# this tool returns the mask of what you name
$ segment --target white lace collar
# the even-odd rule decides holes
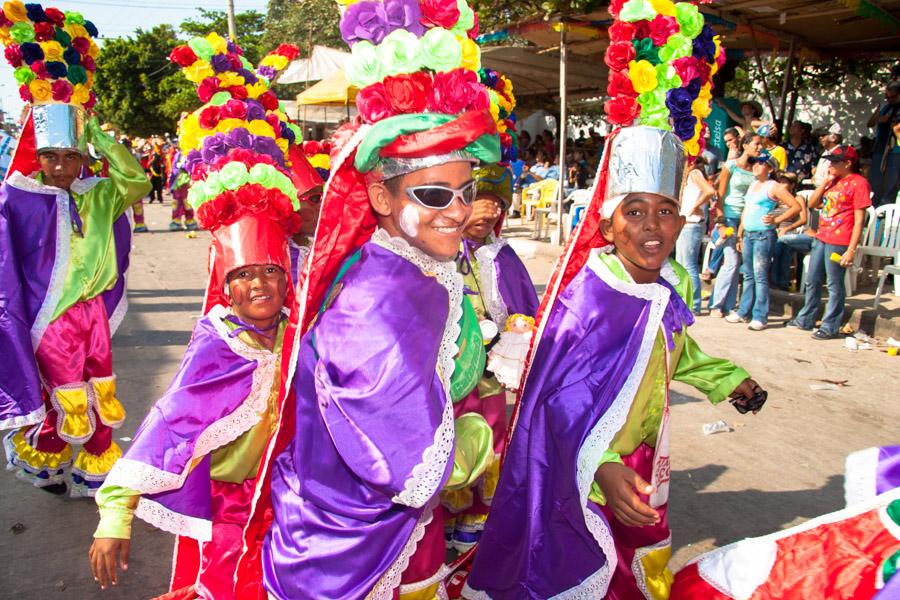
[[[36,173],[31,176],[26,176],[17,171],[8,178],[7,182],[14,187],[25,191],[51,194],[68,193],[60,188],[42,183],[35,178]],[[82,195],[89,191],[99,183],[103,179],[96,177],[88,177],[74,180],[71,185],[71,191],[76,194]]]
[[[425,273],[433,273],[439,271],[456,271],[454,260],[439,260],[427,254],[418,248],[408,243],[405,239],[391,235],[382,228],[378,228],[371,237],[372,242],[393,252],[417,266]]]
[[[600,258],[600,254],[608,254],[622,266],[622,271],[627,279],[618,281],[626,288],[634,288],[632,295],[641,297],[644,293],[637,291],[644,286],[656,286],[660,284],[656,283],[640,284],[635,282],[627,270],[619,257],[614,254],[614,245],[608,243],[608,245],[592,250],[588,260],[588,265],[600,276],[602,271],[595,267],[602,266],[604,272],[608,272],[610,276],[615,277],[609,270]],[[668,259],[663,265],[659,275],[673,287],[677,287],[681,280],[673,268],[671,259]]]

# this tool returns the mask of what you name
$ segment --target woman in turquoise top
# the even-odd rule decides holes
[[[754,133],[748,133],[740,140],[741,154],[737,159],[724,162],[719,181],[719,197],[723,199],[719,204],[717,221],[720,236],[724,237],[725,228],[731,227],[734,232],[738,229],[745,202],[744,196],[753,179],[750,160],[758,156],[762,148],[760,136]],[[710,302],[711,316],[721,316],[731,311],[736,302],[738,268],[741,262],[737,247],[737,237],[729,234],[724,244],[724,261],[718,275]]]
[[[769,285],[768,274],[772,256],[777,239],[776,228],[779,224],[789,220],[798,214],[802,207],[783,185],[772,179],[778,171],[777,159],[764,150],[756,158],[751,159],[753,179],[745,195],[745,204],[738,232],[738,250],[743,253],[743,289],[738,310],[728,315],[725,320],[732,323],[750,322],[749,329],[756,331],[764,329],[767,323],[769,304]],[[770,214],[780,202],[789,208],[777,217]]]

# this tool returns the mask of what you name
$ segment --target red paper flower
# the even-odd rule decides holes
[[[239,202],[248,214],[260,212],[264,212],[269,206],[269,190],[260,184],[251,184],[241,188],[236,192]]]
[[[233,86],[226,88],[233,98],[238,99],[245,99],[249,96],[246,87],[247,86]]]
[[[237,201],[234,192],[229,190],[224,192],[207,203],[211,205],[213,222],[218,226],[228,225],[234,222],[244,214],[241,206]]]
[[[627,42],[617,42],[609,45],[606,52],[604,60],[606,65],[613,71],[622,71],[627,69],[629,62],[635,59],[635,50],[631,43]]]
[[[230,99],[220,108],[221,118],[228,118],[243,119],[247,113],[247,108],[245,103],[235,99]]]
[[[65,22],[65,17],[64,13],[60,10],[56,8],[45,8],[44,13],[50,23],[60,27],[64,26]]]
[[[710,82],[711,77],[711,69],[710,65],[703,60],[697,58],[697,65],[698,75],[702,83]],[[683,82],[686,86],[687,82],[683,80]]]
[[[92,72],[96,70],[96,64],[94,60],[91,56],[87,55],[82,55],[81,60],[81,66],[85,68],[85,70]]]
[[[628,0],[611,0],[609,5],[608,10],[610,14],[614,19],[618,19],[619,13],[622,7],[626,2]]]
[[[197,61],[197,57],[193,50],[187,45],[181,45],[173,49],[169,56],[170,60],[183,67],[186,67],[191,65]],[[73,39],[73,47],[75,43]]]
[[[24,102],[31,102],[33,98],[28,85],[23,85],[19,87],[19,94],[21,98]]]
[[[202,81],[198,89],[198,95],[200,100],[205,103],[209,102],[215,93],[216,94],[219,90],[220,80],[216,77],[208,77]]]
[[[87,110],[91,109],[95,106],[97,101],[97,96],[92,90],[89,95],[88,101],[84,103],[83,107]]]
[[[269,90],[260,95],[257,99],[267,111],[276,110],[278,109],[279,105],[277,97],[271,90]]]
[[[679,32],[680,28],[675,18],[670,16],[658,15],[649,23],[649,36],[653,41],[654,45],[659,46],[663,46],[672,34]]]
[[[64,103],[68,103],[72,97],[73,89],[71,83],[64,79],[58,79],[52,83],[51,88],[53,100]]]
[[[55,28],[50,22],[39,22],[33,24],[35,35],[35,40],[39,42],[44,41],[54,40]]]
[[[430,75],[421,71],[411,74],[407,74],[386,77],[382,84],[392,110],[393,114],[416,113],[424,112],[427,105],[427,99],[432,87],[432,81]]]
[[[622,96],[618,96],[606,102],[604,108],[610,123],[624,126],[631,125],[640,113],[640,106],[633,97]]]
[[[650,37],[650,22],[646,20],[642,20],[634,23],[635,29],[634,35],[634,39],[642,39]]]
[[[305,156],[313,156],[323,152],[321,142],[313,140],[303,142],[302,146]]]
[[[284,57],[290,60],[294,60],[299,54],[299,49],[297,46],[290,44],[281,44],[275,51],[275,53]]]
[[[608,34],[611,42],[629,42],[634,39],[635,27],[632,23],[616,20],[608,29]]]
[[[429,108],[435,112],[447,114],[458,114],[464,112],[477,100],[476,95],[484,89],[479,85],[477,74],[467,69],[459,68],[449,72],[438,73],[434,74],[434,83],[429,104]]]
[[[50,77],[45,65],[44,61],[34,61],[30,66],[30,67],[37,77],[41,79],[49,79]]]
[[[23,61],[21,49],[18,44],[13,44],[5,48],[4,54],[6,59],[10,65],[16,68],[22,65]]]
[[[241,60],[239,55],[233,54],[228,54],[226,55],[233,70],[237,71],[243,68],[243,64]]]
[[[446,29],[451,29],[459,19],[460,13],[456,0],[422,0],[420,6],[422,13],[421,23],[427,27],[442,27]]]
[[[357,106],[362,117],[366,122],[371,124],[394,115],[388,96],[382,83],[377,83],[368,86],[360,90],[357,96]]]
[[[88,55],[90,47],[90,42],[88,38],[81,36],[79,36],[72,39],[71,46],[84,56]],[[182,46],[185,48],[193,54],[189,46]],[[173,55],[178,49],[177,47],[172,53]]]
[[[266,121],[273,129],[277,137],[281,130],[281,126],[280,121],[278,117],[275,113],[270,113],[266,115]]]
[[[198,118],[201,128],[209,130],[214,129],[218,124],[222,117],[220,108],[216,106],[209,106],[201,111]]]
[[[626,72],[622,72],[610,71],[607,89],[608,95],[614,98],[620,96],[625,96],[633,98],[637,96],[632,83]]]
[[[474,24],[472,28],[467,31],[468,37],[473,40],[476,40],[479,34],[480,24],[479,19],[477,11],[474,15]]]

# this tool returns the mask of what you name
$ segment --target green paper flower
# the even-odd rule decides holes
[[[651,91],[643,93],[638,96],[637,100],[641,106],[640,121],[641,125],[647,125],[667,130],[672,129],[668,123],[669,115],[669,111],[665,103],[666,95],[665,91],[659,88],[657,88]]]
[[[188,191],[187,200],[188,204],[196,211],[206,199],[204,192],[205,186],[203,182],[198,182],[190,186]]]
[[[295,143],[299,144],[299,143],[303,141],[303,136],[302,129],[298,126],[292,123],[288,123],[287,126],[295,135]]]
[[[385,75],[393,75],[417,72],[421,67],[421,53],[417,36],[408,30],[396,29],[385,37],[376,49],[378,56],[382,63]]]
[[[258,184],[270,189],[276,187],[275,178],[277,171],[273,166],[261,163],[260,163],[253,166],[249,171],[247,179],[250,184]]]
[[[10,28],[9,33],[13,40],[20,44],[35,41],[35,31],[33,25],[29,22],[21,21],[16,23]]]
[[[221,91],[214,94],[210,100],[209,104],[215,106],[221,106],[225,104],[231,97],[230,92]]]
[[[626,22],[634,22],[644,20],[653,20],[657,14],[648,0],[630,0],[623,5],[619,15],[619,19]]]
[[[700,13],[696,5],[686,2],[678,2],[675,4],[676,14],[676,20],[681,28],[681,33],[688,38],[694,38],[698,36],[701,31],[704,24],[704,17]]]
[[[376,47],[370,42],[363,40],[355,43],[351,50],[351,57],[347,64],[346,73],[349,82],[361,89],[381,80],[384,75],[383,66],[378,55]]]
[[[453,28],[454,31],[468,32],[475,25],[475,14],[471,7],[467,4],[466,0],[457,0],[457,6],[459,10],[460,16]]]
[[[223,166],[218,172],[219,180],[224,188],[230,190],[236,190],[247,183],[249,174],[245,164],[238,162],[232,162]]]
[[[676,59],[686,57],[692,54],[693,48],[691,40],[680,33],[676,33],[671,36],[667,42],[659,51],[659,57],[661,61],[669,63]]]
[[[19,85],[27,85],[36,78],[36,74],[27,66],[22,66],[15,69],[14,76]]]
[[[636,54],[635,61],[645,60],[654,65],[660,64],[659,51],[657,47],[653,45],[653,41],[651,38],[634,39],[632,43]]]
[[[244,56],[240,56],[240,60],[244,68],[245,68],[251,71],[254,71],[254,67]]]
[[[70,25],[75,24],[80,25],[84,25],[85,20],[82,14],[78,12],[72,11],[65,11],[65,16],[64,23]]]
[[[658,83],[660,89],[664,91],[676,88],[682,87],[682,81],[673,67],[667,63],[662,63],[656,66]]]
[[[459,67],[462,61],[462,50],[460,44],[454,35],[448,30],[441,28],[432,28],[420,39],[422,50],[424,66],[436,72],[447,72]]]
[[[61,28],[56,27],[54,34],[54,39],[64,48],[68,48],[71,44],[71,37],[66,31]]]
[[[205,61],[209,61],[214,53],[214,50],[209,41],[204,38],[196,37],[190,40],[188,44],[198,58]]]
[[[295,198],[297,195],[297,189],[293,184],[289,177],[285,176],[283,173],[276,171],[274,175],[274,186],[290,198]]]
[[[206,198],[212,198],[222,193],[225,189],[219,172],[212,172],[208,174],[201,191]]]
[[[86,84],[88,80],[86,69],[79,65],[68,66],[67,78],[73,85],[78,84]]]

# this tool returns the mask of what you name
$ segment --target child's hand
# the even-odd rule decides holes
[[[91,567],[94,578],[105,591],[110,582],[114,587],[117,583],[116,560],[120,559],[122,570],[127,572],[130,543],[130,539],[104,538],[96,538],[91,545],[89,552]]]
[[[600,466],[595,474],[595,480],[605,495],[609,508],[620,522],[627,526],[639,527],[657,524],[660,520],[659,513],[653,509],[639,498],[638,493],[648,495],[654,492],[654,487],[642,479],[635,471],[616,462],[608,462]]]

